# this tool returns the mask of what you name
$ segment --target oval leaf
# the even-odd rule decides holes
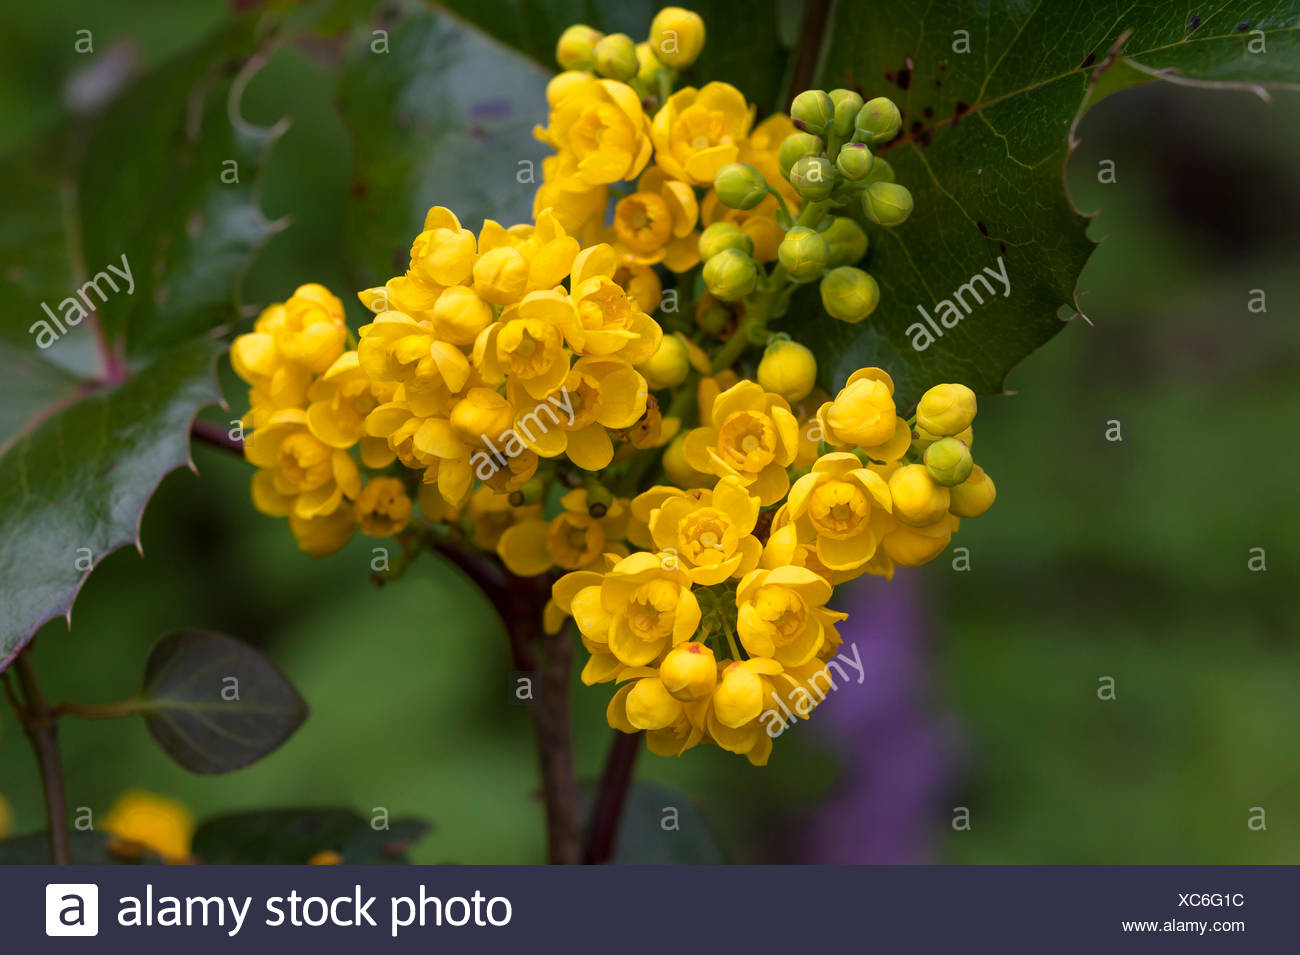
[[[203,774],[218,774],[240,769],[269,754],[287,740],[306,719],[309,708],[285,675],[263,654],[239,641],[219,633],[184,629],[167,635],[152,650],[146,668],[145,686],[137,709],[143,715],[150,733],[168,755],[186,769]]]

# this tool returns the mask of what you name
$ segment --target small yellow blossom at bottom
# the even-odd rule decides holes
[[[352,536],[356,528],[352,509],[348,507],[341,507],[333,513],[311,518],[302,518],[295,514],[290,514],[288,520],[289,526],[300,548],[313,557],[323,557],[335,552],[345,545]]]
[[[324,850],[316,853],[307,860],[307,865],[341,865],[343,862],[343,857],[339,852],[332,850]]]
[[[195,827],[193,817],[181,802],[144,791],[132,789],[124,793],[111,808],[104,819],[103,827],[112,837],[109,846],[114,854],[136,859],[147,851],[152,851],[169,863],[186,862],[190,856],[192,839]]]
[[[363,488],[353,506],[355,518],[362,534],[375,537],[387,537],[402,532],[409,522],[412,508],[411,501],[401,480],[393,477],[377,477],[368,482]]]

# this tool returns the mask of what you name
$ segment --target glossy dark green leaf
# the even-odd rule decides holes
[[[286,676],[267,657],[249,645],[222,634],[196,630],[180,630],[167,635],[153,648],[146,666],[145,685],[135,709],[143,715],[150,734],[173,760],[190,771],[205,774],[225,773],[245,767],[280,747],[308,717],[308,707]]]
[[[193,844],[193,854],[205,864],[303,864],[319,853],[330,851],[339,853],[343,864],[363,865],[406,863],[406,849],[422,838],[431,828],[427,822],[411,819],[390,820],[385,828],[374,829],[369,819],[352,810],[334,809],[278,809],[220,816],[206,821],[198,827]]]
[[[882,153],[915,197],[914,215],[896,230],[867,225],[872,245],[865,266],[881,283],[881,305],[859,326],[836,322],[805,296],[792,311],[800,339],[816,349],[826,387],[836,389],[856,367],[879,364],[895,376],[900,407],[912,406],[924,389],[939,381],[961,381],[983,393],[1000,391],[1010,369],[1061,330],[1078,309],[1075,283],[1094,245],[1085,234],[1088,219],[1075,209],[1065,191],[1063,171],[1076,118],[1102,94],[1157,77],[1190,84],[1300,84],[1300,3],[1207,3],[1196,5],[1075,0],[1047,3],[988,4],[965,0],[937,0],[930,4],[839,5],[820,77],[822,87],[856,87],[865,97],[888,95],[904,110],[903,134]],[[935,312],[956,294],[971,308],[946,313],[953,327],[944,328]],[[1011,291],[998,280],[970,283],[988,267],[998,271],[1001,258]],[[1254,30],[1263,30],[1263,53],[1249,52]],[[940,325],[941,337],[925,323],[918,305]],[[1122,38],[1120,58],[1109,56]]]
[[[531,220],[532,199],[546,150],[531,134],[534,124],[545,119],[545,75],[533,65],[443,15],[429,13],[414,16],[394,26],[385,41],[377,41],[368,30],[360,32],[350,49],[340,82],[339,105],[354,142],[354,179],[349,205],[347,239],[359,287],[378,285],[405,269],[412,239],[421,231],[427,209],[437,204],[450,207],[467,227],[477,231],[485,217],[507,225]]]
[[[171,351],[116,388],[102,390],[62,410],[16,441],[0,459],[0,579],[4,580],[5,600],[0,603],[0,669],[8,663],[42,624],[56,615],[70,615],[74,597],[93,566],[116,548],[138,543],[140,515],[159,482],[170,472],[189,463],[188,430],[199,409],[221,400],[213,373],[214,360],[224,347],[215,340],[201,339]]]
[[[210,333],[239,319],[239,282],[254,253],[275,229],[258,208],[256,188],[269,149],[281,130],[250,125],[239,116],[240,91],[258,67],[256,16],[237,17],[210,39],[140,79],[95,117],[75,117],[28,150],[0,162],[5,215],[0,220],[0,294],[6,306],[0,318],[0,508],[0,564],[9,597],[0,608],[0,670],[47,619],[67,613],[88,569],[114,549],[136,540],[142,509],[163,476],[188,460],[188,430],[197,410],[220,399],[211,372],[221,346]],[[105,348],[87,312],[96,313]]]

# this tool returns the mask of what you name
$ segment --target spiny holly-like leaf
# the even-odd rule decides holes
[[[64,409],[15,442],[0,459],[0,577],[5,583],[5,600],[0,603],[0,670],[14,658],[37,628],[56,615],[69,614],[76,594],[93,566],[118,547],[137,542],[143,508],[164,476],[189,462],[188,435],[190,426],[200,408],[221,401],[213,373],[215,357],[225,349],[214,339],[200,339],[167,353],[116,388],[105,389]]]
[[[199,826],[193,842],[193,854],[206,864],[261,864],[302,865],[320,852],[338,852],[344,865],[365,865],[406,863],[406,850],[431,829],[429,823],[413,819],[384,820],[387,828],[375,828],[370,820],[349,809],[278,809],[226,815],[208,820]]]
[[[340,82],[340,105],[355,146],[353,189],[349,205],[348,245],[360,288],[377,285],[405,269],[411,243],[431,206],[448,205],[468,227],[477,230],[483,218],[493,218],[507,225],[531,220],[533,192],[541,178],[540,161],[547,151],[532,136],[533,125],[545,116],[544,75],[534,66],[442,15],[427,13],[410,18],[390,32],[388,52],[376,52],[370,31],[361,32],[351,49]]]
[[[1000,392],[1009,369],[1056,334],[1077,311],[1075,283],[1094,245],[1085,234],[1087,219],[1074,208],[1065,191],[1063,171],[1077,117],[1103,94],[1156,77],[1182,83],[1252,87],[1300,83],[1300,2],[1179,5],[1092,0],[997,4],[964,0],[937,0],[928,4],[840,5],[818,85],[856,88],[867,98],[886,94],[903,109],[903,134],[881,153],[915,197],[915,211],[907,222],[891,231],[868,224],[871,246],[865,266],[881,283],[881,305],[864,323],[850,326],[828,318],[811,295],[797,301],[798,336],[818,353],[824,385],[833,391],[857,367],[876,364],[889,370],[897,383],[899,407],[911,407],[926,387],[941,381],[961,381],[982,392]],[[1007,276],[1005,284],[985,269]]]
[[[782,92],[791,57],[791,49],[802,25],[802,4],[767,0],[740,6],[733,0],[697,0],[677,4],[699,13],[706,23],[706,45],[699,61],[683,73],[683,83],[697,86],[716,80],[734,84],[765,113],[783,107]],[[549,71],[558,71],[555,54],[557,40],[568,26],[581,22],[605,33],[625,33],[638,42],[648,39],[650,23],[659,8],[669,5],[648,0],[452,0],[443,5],[506,44],[526,54]]]
[[[136,540],[141,511],[163,475],[188,461],[187,432],[198,409],[219,401],[211,366],[221,346],[209,336],[213,327],[238,318],[238,285],[255,252],[274,230],[258,208],[257,186],[266,156],[281,127],[254,127],[239,117],[240,93],[258,66],[253,17],[240,17],[203,44],[138,81],[96,118],[74,118],[28,151],[0,162],[5,214],[0,220],[0,404],[0,524],[0,563],[9,597],[0,609],[0,670],[45,621],[67,612],[89,569],[111,550]]]
[[[223,634],[196,630],[182,630],[166,635],[154,648],[147,663],[144,689],[134,709],[142,714],[151,735],[169,756],[186,769],[203,774],[225,773],[247,766],[280,747],[307,718],[308,707],[286,676],[265,656],[248,645]]]

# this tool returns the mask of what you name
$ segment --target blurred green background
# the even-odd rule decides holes
[[[1300,237],[1300,100],[1155,85],[1109,98],[1085,117],[1066,181],[1102,243],[1080,281],[1086,314],[1010,377],[1015,395],[981,401],[978,458],[998,483],[999,502],[986,518],[965,523],[953,546],[969,548],[971,570],[954,571],[949,555],[893,584],[916,589],[925,608],[908,622],[929,669],[918,709],[956,724],[955,742],[942,753],[945,783],[911,809],[931,837],[914,861],[1006,863],[1294,862],[1300,849],[1300,643],[1297,639],[1300,533],[1294,424],[1300,415],[1297,241]],[[510,704],[506,645],[493,611],[448,564],[422,556],[403,580],[379,590],[369,580],[369,539],[319,562],[298,553],[284,523],[255,514],[246,494],[251,468],[206,446],[194,449],[199,477],[181,471],[165,481],[142,522],[144,557],[125,549],[105,560],[76,601],[71,632],[58,620],[40,631],[34,661],[49,697],[101,703],[133,693],[151,643],[181,625],[221,630],[266,647],[312,705],[312,718],[278,754],[230,777],[196,778],[167,761],[136,721],[64,722],[62,738],[70,804],[104,813],[123,790],[136,786],[181,799],[200,817],[242,808],[337,805],[428,818],[436,829],[412,853],[416,862],[538,862],[544,849],[528,713]],[[312,279],[346,292],[344,203],[351,177],[350,144],[312,49],[284,48],[249,88],[244,114],[255,121],[295,120],[271,156],[262,199],[268,217],[294,217],[255,262],[244,298],[265,303]],[[676,761],[642,756],[638,776],[675,788],[699,806],[731,861],[818,861],[802,836],[825,798],[844,794],[847,764],[872,766],[878,741],[800,731],[781,740],[766,770],[709,746]],[[187,47],[226,15],[220,0],[52,2],[6,8],[0,64],[0,151],[16,150],[56,119],[81,60],[72,47],[78,28],[140,69]],[[19,834],[45,825],[32,752],[7,710],[0,714],[0,793],[11,804]],[[581,774],[595,778],[611,735],[602,716],[609,689],[576,687],[574,722]],[[654,814],[630,817],[625,838],[670,838]],[[226,395],[236,416],[246,403],[239,382],[225,374]],[[970,831],[951,828],[954,806],[970,808]],[[1248,311],[1252,288],[1266,291],[1267,312]],[[1267,830],[1248,828],[1252,806],[1266,809]],[[1265,549],[1267,571],[1248,569],[1251,548]],[[1100,678],[1114,678],[1116,700],[1098,699]],[[1097,181],[1101,160],[1114,161],[1115,183]],[[1122,442],[1104,440],[1110,419],[1121,421]]]

